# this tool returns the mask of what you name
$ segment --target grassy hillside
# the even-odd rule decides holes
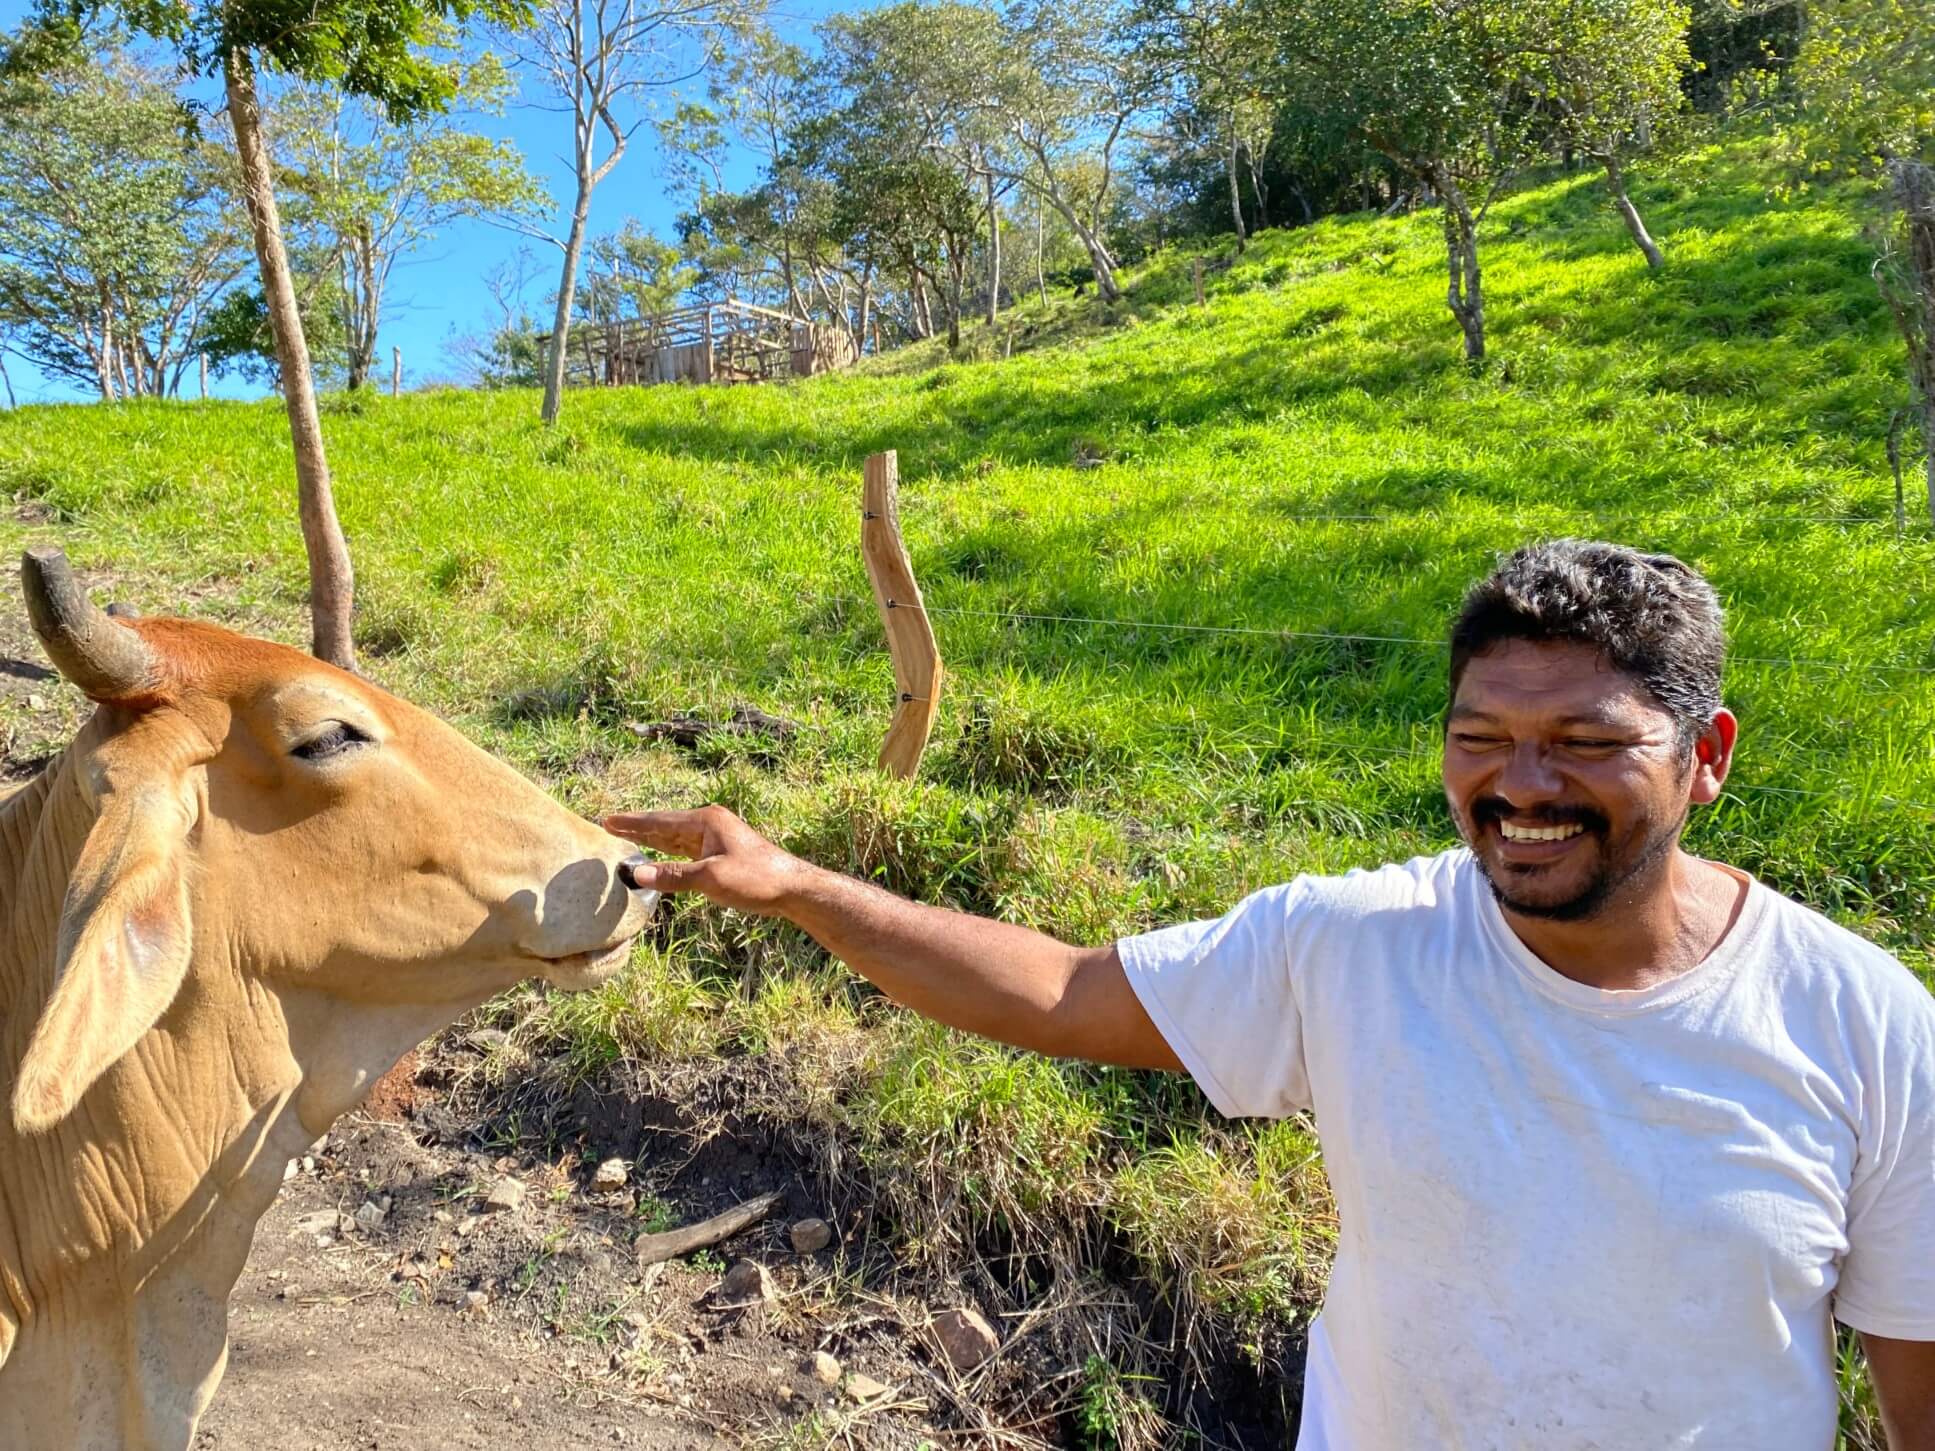
[[[1208,308],[1190,305],[1187,254],[1157,259],[1113,312],[1065,297],[1006,321],[947,364],[928,346],[801,386],[577,393],[551,433],[525,393],[336,399],[324,421],[361,584],[360,642],[376,679],[443,712],[585,809],[722,799],[803,853],[926,898],[1009,916],[1085,942],[1219,909],[1261,883],[1438,849],[1452,840],[1434,763],[1448,613],[1497,552],[1538,536],[1594,535],[1678,553],[1708,571],[1729,606],[1735,652],[1727,692],[1743,723],[1736,791],[1696,819],[1692,843],[1845,920],[1928,973],[1935,958],[1935,542],[1921,519],[1898,538],[1881,439],[1902,392],[1900,356],[1844,198],[1776,202],[1772,168],[1744,145],[1694,158],[1640,196],[1670,265],[1650,277],[1588,177],[1558,181],[1498,205],[1486,227],[1493,361],[1468,373],[1444,302],[1437,218],[1345,219],[1273,234],[1212,268]],[[1025,1060],[915,1023],[864,992],[793,931],[685,905],[624,982],[593,998],[505,1004],[508,1085],[532,1052],[571,1075],[737,1063],[744,1103],[843,1151],[897,1217],[910,1253],[949,1266],[971,1246],[1013,1245],[1067,1267],[1123,1266],[1166,1291],[1198,1351],[1294,1365],[1298,1320],[1320,1291],[1332,1223],[1307,1127],[1223,1125],[1185,1084]],[[300,641],[303,574],[285,426],[275,403],[29,409],[0,417],[0,546],[56,539],[147,611],[186,610]],[[860,461],[882,447],[900,450],[903,520],[952,677],[921,783],[893,784],[869,769],[891,706],[891,675],[856,550]],[[624,725],[688,710],[716,719],[743,701],[807,726],[777,760],[717,735],[692,752],[643,746]],[[0,742],[23,752],[60,731],[63,708],[0,699]],[[988,1289],[1018,1303],[1041,1290],[1026,1274]]]

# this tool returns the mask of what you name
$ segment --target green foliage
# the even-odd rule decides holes
[[[191,343],[194,350],[207,354],[212,370],[233,372],[250,383],[280,389],[280,369],[265,297],[260,287],[231,287],[203,317]],[[341,381],[347,355],[340,282],[328,258],[317,257],[311,249],[297,250],[296,265],[305,265],[311,274],[308,295],[298,297],[312,367],[320,379]]]
[[[164,78],[139,66],[107,37],[92,54],[70,51],[50,57],[43,69],[16,68],[0,76],[0,317],[10,323],[14,345],[47,373],[111,397],[166,395],[192,360],[195,323],[246,266],[246,230],[221,153],[200,139]]]
[[[1924,7],[1909,0],[1810,0],[1805,40],[1795,69],[1807,104],[1793,126],[1812,156],[1823,166],[1855,164],[1878,168],[1886,160],[1909,159],[1935,165],[1935,30]]]
[[[220,74],[231,52],[253,54],[266,69],[373,101],[394,124],[443,110],[459,90],[461,67],[422,49],[441,37],[443,24],[459,25],[474,18],[500,24],[517,24],[529,17],[529,0],[218,0],[36,0],[41,24],[50,31],[73,30],[78,22],[104,10],[119,15],[133,30],[176,45],[191,68],[203,74]]]

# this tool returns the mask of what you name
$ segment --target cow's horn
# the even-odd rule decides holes
[[[45,651],[62,674],[92,699],[108,700],[126,696],[154,683],[154,661],[149,647],[139,634],[96,608],[79,585],[63,552],[56,548],[29,549],[22,557],[22,580],[29,617]]]

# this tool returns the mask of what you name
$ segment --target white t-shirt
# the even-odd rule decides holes
[[[1340,1239],[1326,1303],[1310,1335],[1299,1451],[1656,1451],[1684,1447],[1755,1451],[1828,1451],[1838,1415],[1830,1316],[1879,1336],[1935,1341],[1935,1001],[1899,961],[1756,882],[1724,942],[1695,970],[1644,991],[1606,992],[1572,981],[1543,964],[1511,931],[1470,853],[1460,850],[1344,877],[1302,879],[1252,895],[1222,919],[1161,930],[1119,944],[1129,978],[1157,1027],[1222,1114],[1277,1117],[1313,1110],[1340,1216]]]

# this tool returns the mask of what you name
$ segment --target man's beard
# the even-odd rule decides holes
[[[1609,859],[1607,843],[1611,825],[1603,815],[1589,808],[1553,807],[1528,813],[1518,812],[1500,798],[1482,797],[1471,804],[1468,844],[1497,902],[1518,916],[1556,922],[1574,922],[1592,919],[1636,880],[1651,872],[1677,845],[1686,820],[1684,811],[1677,821],[1663,828],[1648,823],[1641,843],[1620,860]],[[1478,843],[1485,831],[1503,817],[1516,816],[1522,821],[1529,815],[1531,824],[1543,826],[1578,824],[1598,841],[1599,864],[1577,893],[1558,901],[1531,899],[1515,894],[1510,880],[1501,881]]]

